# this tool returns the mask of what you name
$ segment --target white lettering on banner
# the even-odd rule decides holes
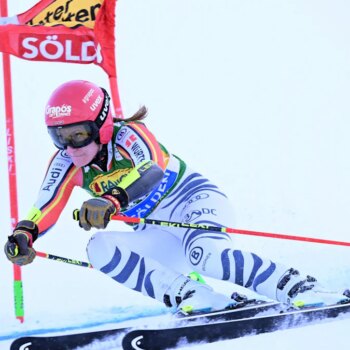
[[[22,44],[25,49],[31,50],[30,53],[27,52],[23,54],[23,57],[27,59],[31,59],[36,57],[38,54],[38,49],[34,46],[30,45],[31,42],[35,42],[39,39],[33,38],[27,38],[23,40]]]
[[[99,64],[101,64],[103,60],[102,54],[101,51],[101,47],[99,43],[96,48],[96,62]]]
[[[98,63],[102,62],[101,48],[99,44],[95,48],[95,44],[92,40],[87,41],[75,42],[69,39],[60,39],[58,35],[46,36],[45,40],[41,40],[37,37],[27,37],[23,39],[22,46],[25,50],[21,53],[23,58],[28,59],[43,59],[55,61],[84,62],[91,62],[95,61]]]
[[[67,45],[66,47],[67,53],[66,58],[67,56],[67,60],[72,61],[79,61],[80,59],[81,58],[77,55],[73,55],[72,52],[72,41],[68,40],[67,42],[66,40]]]

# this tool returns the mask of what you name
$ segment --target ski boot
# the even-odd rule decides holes
[[[201,282],[193,279],[193,275],[189,277],[181,275],[176,279],[174,280],[167,290],[164,296],[164,302],[166,306],[174,308],[176,313],[184,315],[217,311],[237,307],[238,302],[222,294],[215,292],[212,287],[204,283],[203,279],[200,276]]]
[[[291,268],[281,278],[277,286],[277,300],[281,302],[296,308],[301,308],[318,307],[328,305],[341,304],[350,302],[350,292],[346,293],[328,291],[321,286],[314,277],[308,276],[305,278],[301,278],[299,271]]]

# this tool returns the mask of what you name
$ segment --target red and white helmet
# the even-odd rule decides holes
[[[49,130],[58,127],[63,127],[67,125],[88,122],[92,122],[97,126],[98,134],[95,141],[102,144],[106,144],[111,140],[113,132],[113,118],[110,106],[110,98],[107,92],[102,88],[90,82],[82,80],[73,80],[60,85],[51,95],[45,109],[45,122]]]

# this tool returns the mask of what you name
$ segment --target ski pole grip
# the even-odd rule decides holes
[[[74,209],[73,212],[73,218],[75,221],[79,221],[79,211],[80,213],[79,209]]]

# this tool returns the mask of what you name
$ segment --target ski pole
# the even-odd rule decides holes
[[[226,227],[213,226],[209,225],[202,224],[184,223],[151,219],[143,218],[130,217],[122,215],[113,215],[111,219],[128,223],[136,224],[141,223],[153,225],[157,225],[171,227],[194,229],[199,229],[211,231],[222,232],[245,235],[265,237],[289,240],[301,241],[324,244],[344,246],[350,246],[350,242],[346,242],[331,240],[317,238],[305,237],[284,234],[263,232],[230,228]],[[73,212],[73,216],[74,220],[79,220],[79,209],[75,209]]]
[[[51,254],[36,251],[36,255],[40,257],[44,258],[61,262],[78,266],[84,267],[93,268],[93,267],[90,263],[73,259],[66,258]]]

